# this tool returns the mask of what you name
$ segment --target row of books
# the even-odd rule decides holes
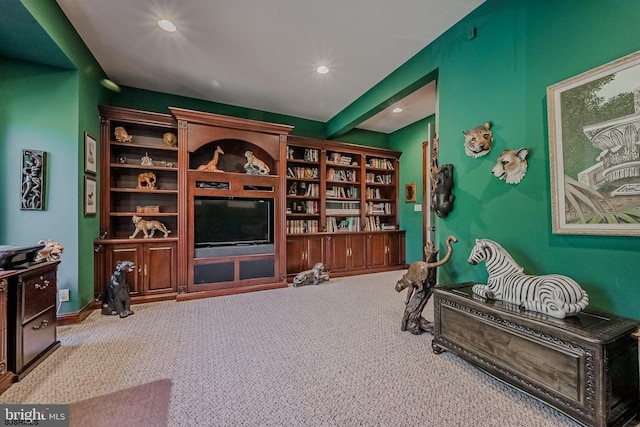
[[[288,194],[291,195],[303,196],[314,197],[319,197],[320,193],[320,188],[319,184],[315,183],[298,182],[294,182],[289,185]]]
[[[327,187],[326,192],[326,197],[331,198],[358,198],[358,187],[353,187],[333,186],[331,187]]]
[[[367,187],[365,193],[366,198],[369,199],[379,199],[384,198],[380,188]]]
[[[350,201],[326,200],[326,215],[360,215],[360,201]]]
[[[327,153],[327,162],[343,165],[352,165],[352,157],[344,154],[335,152],[330,152],[332,153]]]
[[[381,174],[367,173],[365,179],[366,177],[366,183],[370,183],[391,184],[392,182],[392,175],[390,174]]]
[[[303,154],[303,160],[308,161],[319,162],[319,150],[317,149],[305,148]],[[287,159],[294,160],[300,160],[295,156],[300,153],[294,148],[287,146]]]
[[[290,201],[288,204],[287,213],[295,213],[318,214],[319,212],[319,204],[317,200],[313,200],[303,201],[297,200],[295,201]]]
[[[369,166],[377,168],[382,169],[394,170],[393,163],[391,160],[378,158],[370,158],[368,161]]]
[[[360,231],[360,217],[327,217],[327,232],[352,231]]]
[[[379,203],[369,202],[367,205],[367,214],[391,214],[392,212],[392,207],[391,203],[383,202],[384,203]]]
[[[327,172],[327,178],[326,176],[327,181],[334,181],[353,182],[357,182],[357,175],[355,170],[346,170],[330,168]]]
[[[286,220],[287,233],[290,234],[315,233],[319,232],[319,220]]]
[[[386,231],[393,230],[397,229],[397,226],[392,224],[381,223],[379,217],[368,216],[365,218],[364,231]]]
[[[300,167],[288,167],[287,172],[288,176],[296,178],[317,179],[318,177],[318,168]]]

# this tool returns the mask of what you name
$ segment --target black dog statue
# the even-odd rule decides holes
[[[127,273],[134,271],[135,263],[130,261],[118,261],[116,265],[115,270],[110,279],[110,282],[103,301],[101,314],[106,315],[114,315],[118,314],[121,319],[135,313],[130,310],[131,299],[130,301],[130,291],[127,279]]]

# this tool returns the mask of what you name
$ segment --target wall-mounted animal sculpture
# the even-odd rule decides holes
[[[456,197],[452,194],[453,184],[453,164],[447,164],[442,167],[438,167],[439,138],[436,133],[432,143],[431,158],[431,163],[429,169],[429,174],[431,185],[431,208],[438,216],[443,218],[447,216],[453,208],[453,202]]]
[[[502,152],[491,172],[492,174],[500,179],[505,181],[510,184],[517,184],[523,179],[527,171],[528,165],[527,159],[528,151],[525,147],[518,150],[506,150]]]
[[[465,152],[468,156],[476,158],[486,155],[491,151],[494,139],[491,129],[491,122],[488,122],[483,125],[477,126],[467,131],[462,131],[465,138],[464,146]]]
[[[523,269],[502,246],[492,240],[484,239],[477,239],[468,259],[469,264],[475,265],[484,260],[489,275],[487,285],[477,284],[472,287],[472,291],[477,295],[489,299],[500,300],[519,305],[523,309],[546,314],[553,317],[560,318],[575,315],[587,307],[589,300],[587,293],[571,278],[555,274],[535,276],[525,274]]]

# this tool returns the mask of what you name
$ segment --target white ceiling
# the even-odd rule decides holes
[[[326,122],[357,99],[483,2],[485,0],[406,0],[390,1],[358,0],[272,0],[268,1],[230,0],[57,0],[59,5],[110,79],[117,84]],[[357,127],[388,133],[435,113],[435,84],[412,97],[419,102],[414,108],[410,98],[402,101],[406,115],[382,112]],[[165,33],[157,25],[158,19],[170,19],[178,28],[175,33]],[[332,70],[326,75],[318,75],[315,70],[322,63]]]

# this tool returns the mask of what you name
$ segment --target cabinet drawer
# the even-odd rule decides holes
[[[22,299],[21,303],[23,308],[22,312],[23,314],[21,322],[25,323],[29,321],[34,317],[38,315],[51,306],[55,305],[56,297],[56,271],[52,270],[38,274],[25,277],[22,284],[23,288]]]
[[[55,306],[51,308],[26,324],[22,328],[23,337],[22,342],[23,343],[22,362],[20,366],[24,367],[43,351],[56,341],[56,323]]]

